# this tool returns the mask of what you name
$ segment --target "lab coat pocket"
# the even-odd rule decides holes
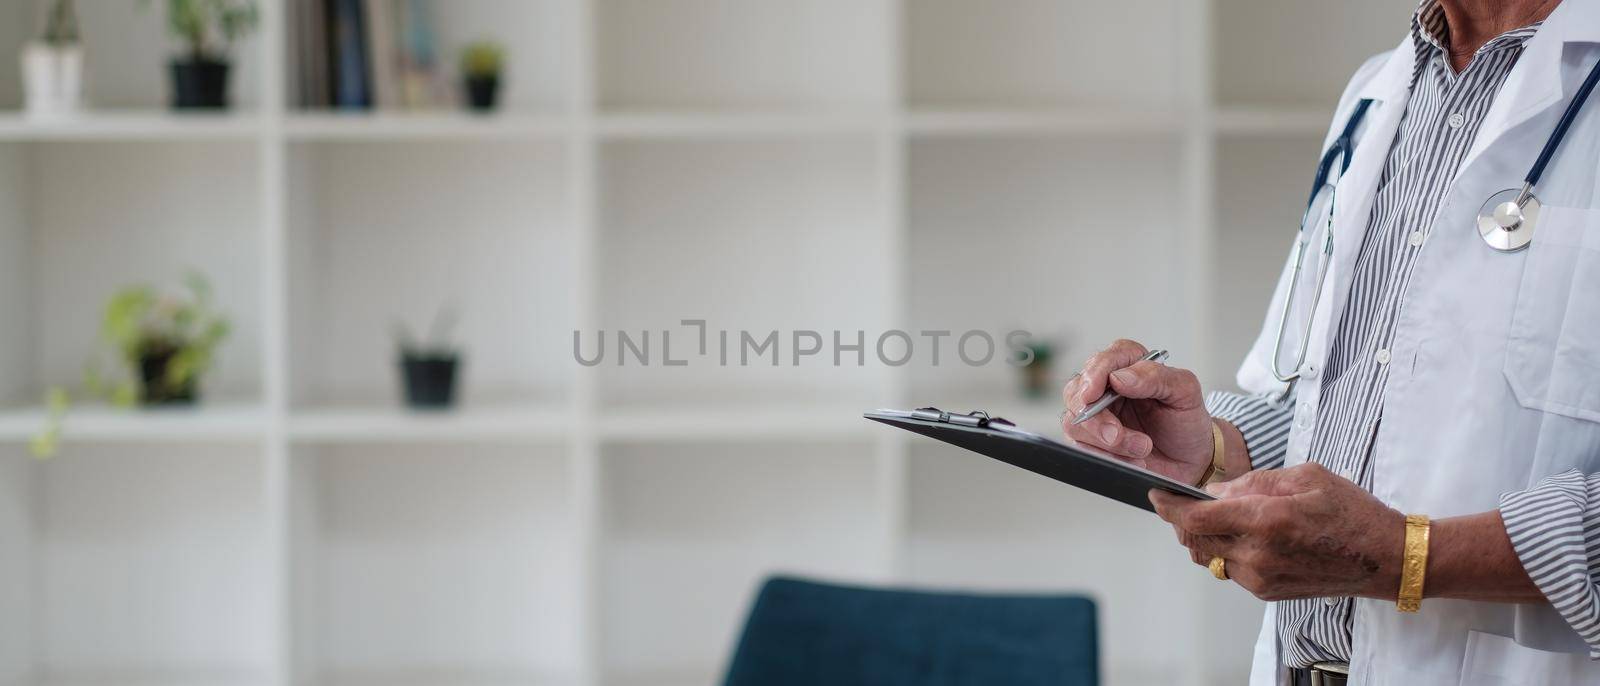
[[[1528,408],[1591,421],[1600,421],[1600,210],[1545,206],[1527,255],[1507,339],[1505,375],[1520,404]]]
[[[1594,674],[1586,655],[1543,651],[1519,645],[1513,639],[1489,633],[1473,631],[1469,633],[1461,670],[1460,686],[1543,686],[1549,684],[1577,684],[1593,678]]]

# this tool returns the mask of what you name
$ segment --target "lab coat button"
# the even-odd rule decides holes
[[[1314,365],[1308,365],[1301,373],[1301,378],[1308,380],[1313,380],[1317,378],[1318,370]]]
[[[1391,357],[1390,351],[1385,348],[1379,348],[1375,354],[1375,359],[1378,364],[1382,365],[1386,364],[1390,361]]]
[[[1418,247],[1422,245],[1424,237],[1421,231],[1414,231],[1409,235],[1408,242],[1411,247]]]
[[[1448,125],[1453,129],[1459,129],[1465,124],[1465,119],[1463,115],[1459,113],[1453,113],[1448,118]]]

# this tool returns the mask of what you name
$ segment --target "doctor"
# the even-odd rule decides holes
[[[1252,395],[1213,393],[1207,398],[1190,372],[1140,360],[1145,346],[1122,340],[1092,357],[1062,392],[1069,417],[1111,388],[1126,398],[1066,434],[1179,480],[1205,484],[1220,500],[1201,502],[1154,492],[1150,496],[1198,565],[1270,602],[1256,651],[1252,684],[1600,684],[1600,191],[1600,97],[1584,108],[1585,84],[1600,60],[1600,0],[1423,0],[1401,45],[1360,67],[1341,100],[1324,148],[1331,151],[1263,328],[1237,379]]]

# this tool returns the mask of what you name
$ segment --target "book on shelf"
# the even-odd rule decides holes
[[[306,108],[324,108],[330,104],[328,97],[330,87],[327,77],[327,37],[325,32],[326,24],[322,6],[323,0],[294,0],[289,7],[291,18],[290,24],[296,28],[296,49],[299,105]]]
[[[426,0],[396,0],[396,26],[399,47],[398,76],[401,102],[408,108],[424,108],[449,105],[448,90],[441,79],[431,3]]]
[[[342,109],[366,109],[372,105],[369,83],[363,0],[330,0],[328,6],[328,23],[332,40],[330,44],[330,61],[333,67],[332,105]]]
[[[397,64],[399,56],[397,47],[394,2],[390,0],[365,0],[366,56],[372,103],[380,109],[393,109],[399,104]]]
[[[304,108],[373,109],[426,109],[448,105],[451,101],[448,87],[441,77],[433,22],[434,0],[293,0],[291,4],[292,24],[297,31],[296,48],[299,105]]]

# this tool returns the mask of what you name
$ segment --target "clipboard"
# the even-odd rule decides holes
[[[1148,490],[1155,489],[1202,500],[1215,500],[1214,496],[1198,488],[1124,462],[1107,453],[1087,446],[1071,445],[1029,432],[1002,418],[991,417],[984,411],[975,411],[965,414],[946,412],[927,406],[914,410],[878,410],[864,413],[864,418],[917,433],[1150,512],[1155,512],[1148,498]]]

